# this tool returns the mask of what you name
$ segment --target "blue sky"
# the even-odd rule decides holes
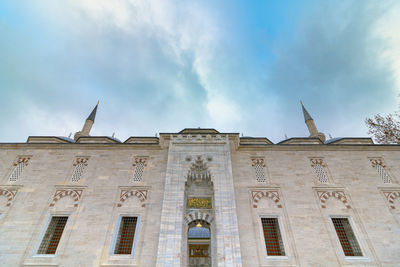
[[[175,132],[187,127],[215,128],[222,132],[237,132],[249,136],[265,136],[276,142],[288,137],[308,136],[299,101],[302,100],[315,121],[319,130],[334,137],[351,136],[366,136],[365,118],[377,113],[385,114],[397,110],[400,83],[400,1],[175,1],[171,0],[155,1],[120,0],[32,1],[0,1],[0,106],[0,142],[24,142],[29,135],[49,135],[66,136],[79,130],[98,99],[100,103],[92,135],[114,135],[123,141],[130,136],[152,136],[160,132]]]

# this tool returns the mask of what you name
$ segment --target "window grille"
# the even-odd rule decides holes
[[[138,217],[122,217],[121,220],[117,238],[114,251],[114,254],[131,254],[132,252],[133,243],[135,235],[136,228],[137,222]]]
[[[334,226],[341,245],[344,252],[345,256],[362,256],[362,254],[361,249],[359,245],[352,229],[349,221],[348,218],[332,218],[332,221]]]
[[[384,167],[380,164],[376,164],[375,167],[379,174],[381,178],[383,183],[391,183],[391,180],[386,171]]]
[[[279,225],[278,218],[261,218],[262,226],[264,235],[264,239],[268,257],[269,256],[285,256],[285,252],[280,230]]]
[[[75,166],[72,176],[72,181],[74,182],[78,182],[83,174],[85,168],[88,164],[88,157],[77,157],[73,166]]]
[[[254,158],[256,159],[252,159],[252,163],[253,169],[254,167],[256,181],[259,183],[265,183],[266,181],[265,170],[265,166],[264,159],[262,158]]]
[[[137,182],[142,181],[143,171],[144,171],[145,163],[143,162],[140,162],[136,163],[136,164],[133,177],[133,181]]]
[[[68,216],[53,216],[45,234],[43,238],[39,248],[37,254],[55,254],[60,240],[67,221],[68,220]]]
[[[317,175],[318,181],[322,183],[328,183],[328,178],[324,168],[321,164],[318,163],[313,165],[314,169]]]
[[[9,178],[10,183],[11,182],[13,182],[17,181],[22,172],[25,167],[26,166],[27,166],[30,159],[30,156],[18,156],[17,160],[13,164],[15,167],[12,172]]]
[[[254,168],[255,170],[256,178],[257,182],[262,183],[266,182],[266,180],[264,172],[264,167],[260,164],[255,164]]]
[[[76,182],[79,181],[83,173],[85,167],[84,163],[78,163],[75,167],[72,177],[72,181]]]
[[[17,164],[14,169],[12,173],[9,178],[10,183],[11,182],[13,182],[17,181],[25,166],[25,163],[23,162],[21,162]]]

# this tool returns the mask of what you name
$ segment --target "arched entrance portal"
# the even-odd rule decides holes
[[[184,259],[186,266],[193,267],[211,267],[216,258],[215,227],[213,221],[214,216],[213,213],[213,197],[214,193],[213,188],[213,183],[211,179],[211,174],[200,156],[198,156],[193,163],[188,172],[185,187],[186,212],[184,220],[184,229],[186,229],[183,233],[184,240],[186,239],[186,243],[183,247]]]
[[[189,267],[211,266],[211,233],[210,224],[203,220],[196,220],[191,222],[188,226],[188,235],[187,233],[188,238],[187,243],[188,241],[188,249]]]

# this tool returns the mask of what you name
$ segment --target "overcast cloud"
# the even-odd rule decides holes
[[[253,136],[265,136],[276,142],[284,139],[285,134],[290,137],[307,135],[299,103],[302,99],[320,130],[333,136],[366,136],[365,117],[396,110],[400,88],[400,3],[396,1],[322,1],[280,1],[278,5],[269,1],[252,2],[242,1],[126,1],[89,0],[48,2],[5,1],[0,4],[0,88],[1,94],[0,141],[23,142],[30,135],[66,135],[78,131],[99,98],[100,103],[95,124],[92,130],[92,135],[114,135],[123,141],[131,135],[143,135],[152,136],[159,132],[174,132],[186,127],[212,127],[223,132],[237,132]]]

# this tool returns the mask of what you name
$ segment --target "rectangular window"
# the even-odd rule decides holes
[[[114,254],[131,254],[132,252],[133,245],[138,217],[125,217],[125,216],[121,218],[121,219],[117,238],[115,243]]]
[[[348,218],[332,218],[332,221],[334,226],[341,245],[344,252],[345,256],[363,256],[359,245],[352,229],[349,221]]]
[[[265,244],[268,256],[285,256],[285,252],[282,238],[279,226],[278,218],[261,218],[262,225],[264,236]]]
[[[49,224],[45,234],[43,238],[39,248],[37,252],[37,254],[55,254],[59,243],[68,218],[68,216],[53,216]]]

